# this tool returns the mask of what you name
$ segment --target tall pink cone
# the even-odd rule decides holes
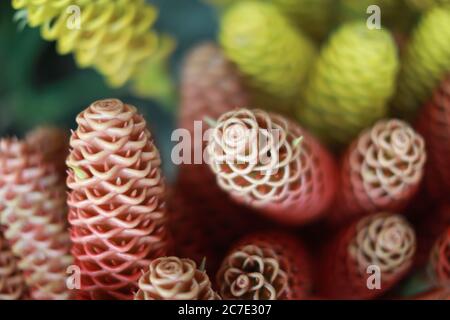
[[[68,197],[69,213],[69,221],[72,227],[71,237],[73,244],[72,252],[81,271],[81,296],[86,299],[132,299],[137,287],[137,282],[144,269],[148,267],[151,259],[166,255],[168,248],[168,235],[166,227],[165,187],[160,168],[160,156],[144,120],[135,107],[114,99],[109,99],[94,102],[77,117],[78,129],[73,132],[70,143],[71,151],[67,163],[70,169],[67,184],[71,190]]]
[[[66,284],[67,276],[66,271],[68,266],[72,264],[72,258],[69,254],[70,241],[65,222],[66,212],[66,204],[65,187],[54,165],[44,160],[45,156],[40,150],[24,142],[13,139],[2,139],[0,143],[0,222],[5,228],[4,236],[8,241],[12,251],[19,259],[18,266],[23,273],[32,299],[67,299],[71,297],[71,292]]]
[[[272,219],[283,223],[301,225],[309,222],[322,216],[331,205],[336,188],[336,170],[334,161],[326,149],[311,135],[296,124],[280,115],[270,113],[260,110],[240,109],[223,114],[217,121],[209,141],[208,150],[210,167],[216,176],[217,182],[221,188],[230,194],[235,200],[259,211]]]
[[[426,156],[424,139],[410,127],[407,123],[400,120],[380,120],[372,127],[366,130],[349,146],[342,159],[340,170],[340,177],[341,183],[336,199],[337,203],[330,217],[334,223],[340,223],[378,211],[385,211],[400,212],[407,206],[418,190],[424,171]]]
[[[389,290],[403,278],[409,270],[413,263],[413,259],[416,247],[416,239],[414,231],[407,221],[400,215],[385,213],[378,213],[360,219],[343,228],[329,240],[322,250],[319,271],[317,275],[319,294],[325,297],[335,299],[371,299],[381,295]]]
[[[276,232],[263,232],[249,235],[240,240],[229,252],[223,261],[217,276],[217,285],[223,300],[295,300],[306,299],[310,293],[312,284],[311,267],[309,255],[301,242],[289,234]]]

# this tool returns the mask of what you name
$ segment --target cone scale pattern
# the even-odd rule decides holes
[[[228,58],[233,62],[244,75],[254,94],[252,98],[257,105],[276,111],[289,112],[292,103],[297,100],[310,67],[313,62],[316,49],[309,39],[308,39],[293,26],[289,22],[274,5],[253,1],[244,1],[232,6],[223,17],[221,24],[220,41]]]
[[[309,130],[324,141],[334,146],[344,145],[350,141],[363,129],[371,125],[387,113],[387,103],[395,88],[395,80],[398,64],[396,45],[388,32],[382,29],[369,30],[364,22],[353,22],[344,25],[333,34],[321,53],[308,81],[305,99],[296,110],[298,120]]]
[[[199,270],[195,262],[189,259],[181,259],[177,257],[164,257],[153,260],[147,272],[139,279],[139,290],[135,296],[135,300],[220,300],[219,296],[213,291],[209,278],[205,271]]]
[[[18,267],[23,272],[26,283],[30,289],[31,299],[54,299],[58,300],[70,298],[71,294],[66,285],[66,269],[72,262],[72,258],[69,254],[70,242],[65,223],[66,212],[65,199],[65,188],[60,176],[54,166],[44,160],[45,155],[38,150],[24,142],[14,139],[5,139],[0,142],[0,221],[5,228],[4,236],[8,241],[14,255],[18,257]]]
[[[420,107],[431,97],[434,90],[450,69],[450,4],[443,6],[437,6],[427,11],[414,31],[403,58],[401,69],[398,80],[397,91],[392,103],[392,111],[395,116],[410,120],[414,120]]]
[[[384,293],[399,281],[407,272],[412,264],[416,246],[416,240],[414,232],[408,223],[402,216],[385,213],[381,213],[362,218],[341,230],[323,249],[318,282],[320,293],[327,298],[350,299],[371,299]],[[368,279],[378,269],[381,274],[379,289],[374,290],[368,289],[368,284],[377,285]]]
[[[146,128],[146,123],[135,107],[114,99],[96,101],[77,117],[78,128],[71,136],[71,152],[66,164],[70,169],[67,183],[71,191],[68,198],[69,210],[69,221],[72,227],[71,237],[73,244],[72,252],[81,271],[81,295],[85,298],[97,299],[102,298],[132,299],[142,270],[148,266],[151,259],[165,255],[168,249],[168,237],[166,227],[167,216],[164,202],[165,188],[160,169],[160,157],[150,133]]]
[[[418,190],[424,171],[426,156],[424,142],[421,136],[414,131],[406,122],[395,120],[383,120],[378,122],[371,128],[362,133],[350,146],[343,158],[340,170],[341,187],[338,189],[337,204],[330,219],[336,222],[342,222],[353,218],[353,217],[384,210],[398,212],[403,210]]]
[[[231,195],[237,202],[245,204],[278,221],[290,224],[302,224],[318,218],[325,212],[332,201],[336,186],[336,170],[334,162],[329,153],[311,136],[305,131],[294,123],[281,116],[258,110],[241,109],[224,114],[219,118],[210,138],[208,149],[210,167],[215,174],[220,187]]]
[[[16,258],[10,249],[6,240],[0,232],[0,300],[18,300],[23,297],[26,289],[24,280],[23,276],[18,267],[18,262]]]
[[[444,233],[440,235],[433,248],[431,254],[430,260],[430,264],[434,279],[439,286],[450,288],[450,227],[447,227]]]
[[[445,199],[450,192],[450,76],[447,77],[436,90],[430,102],[424,107],[418,120],[417,129],[423,135],[426,142],[426,146],[428,158],[427,165],[427,174],[425,178],[428,191],[431,196],[436,199]]]
[[[222,257],[226,254],[229,244],[235,242],[250,230],[255,230],[255,220],[253,216],[249,215],[243,207],[236,204],[216,185],[214,176],[205,163],[197,164],[196,154],[203,156],[207,143],[204,139],[189,145],[192,163],[184,163],[180,164],[178,179],[169,202],[171,217],[171,227],[175,245],[176,255],[183,257],[189,257],[199,264],[206,256],[206,269],[214,275],[220,264]],[[195,139],[203,136],[210,126],[203,120],[207,117],[215,119],[224,113],[249,104],[248,92],[241,75],[235,66],[224,55],[221,49],[212,43],[204,43],[193,49],[184,62],[181,81],[181,104],[179,120],[179,125],[189,131]]]
[[[311,287],[311,268],[308,255],[302,245],[293,237],[283,233],[266,232],[248,236],[241,240],[230,252],[225,258],[217,275],[217,284],[220,290],[220,294],[224,300],[298,300],[307,298]]]
[[[124,0],[104,1],[70,0],[55,1],[51,0],[12,0],[13,7],[17,10],[25,10],[28,24],[32,27],[40,27],[42,36],[46,41],[57,41],[57,50],[59,54],[74,53],[75,59],[78,65],[83,68],[92,66],[105,76],[109,83],[113,86],[120,86],[129,80],[158,48],[158,36],[150,29],[157,17],[157,10],[143,0]],[[77,22],[77,13],[80,20]],[[76,28],[79,22],[81,27]]]

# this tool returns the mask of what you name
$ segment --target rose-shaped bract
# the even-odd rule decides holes
[[[306,298],[311,288],[311,268],[308,254],[298,240],[289,235],[276,232],[268,232],[249,235],[236,244],[225,258],[217,275],[217,282],[222,298],[228,300],[293,300]]]
[[[377,297],[391,288],[403,278],[412,266],[414,254],[416,249],[416,239],[414,231],[410,225],[402,216],[388,213],[378,213],[361,219],[346,226],[335,235],[323,249],[318,276],[318,284],[320,293],[325,297],[343,299],[368,299]],[[379,271],[380,287],[370,289],[369,284],[376,285],[375,278],[369,278]]]
[[[425,145],[423,138],[406,123],[399,120],[394,119],[379,121],[371,128],[362,133],[350,146],[343,157],[340,172],[341,187],[339,189],[337,198],[337,205],[333,210],[332,221],[337,222],[343,222],[355,217],[384,210],[396,212],[403,210],[418,190],[424,171],[424,167],[426,158]]]
[[[303,224],[320,217],[330,205],[334,195],[336,179],[336,168],[331,156],[311,135],[291,121],[279,115],[271,114],[261,110],[240,109],[226,113],[219,118],[210,138],[208,147],[209,163],[212,170],[216,175],[219,186],[226,191],[237,201],[256,209],[271,218],[284,223]]]
[[[177,257],[163,257],[154,260],[150,265],[149,270],[143,274],[139,281],[139,290],[135,296],[135,300],[216,300],[220,299],[216,293],[212,290],[210,281],[205,271],[197,269],[196,263],[189,259],[181,259]]]

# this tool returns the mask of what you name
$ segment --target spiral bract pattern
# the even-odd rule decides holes
[[[308,133],[296,124],[281,116],[258,110],[241,109],[223,114],[218,120],[209,140],[208,151],[210,166],[216,175],[219,186],[239,202],[244,203],[256,209],[281,222],[301,224],[317,218],[327,209],[331,202],[335,189],[335,167],[331,155]]]
[[[177,257],[164,257],[153,260],[149,267],[149,270],[139,279],[139,290],[135,296],[135,300],[220,300],[219,296],[212,290],[211,283],[205,271],[198,269],[196,263],[189,259],[181,259]]]
[[[144,120],[135,107],[114,99],[108,99],[95,102],[77,116],[78,129],[73,132],[71,139],[71,152],[67,162],[70,169],[67,185],[71,190],[68,198],[69,210],[69,221],[72,227],[71,237],[73,244],[72,252],[82,272],[81,293],[92,298],[109,298],[132,299],[141,273],[148,265],[151,259],[166,255],[168,248],[168,236],[166,228],[165,187],[160,168],[160,156]]]

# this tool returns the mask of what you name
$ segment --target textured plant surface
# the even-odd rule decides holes
[[[410,120],[415,118],[419,109],[431,96],[433,91],[445,75],[450,69],[450,5],[434,7],[423,15],[420,22],[413,32],[407,48],[402,60],[401,70],[399,75],[396,94],[392,102],[392,111],[394,115]]]
[[[199,264],[206,257],[206,269],[214,275],[217,270],[223,256],[228,249],[229,244],[235,242],[247,232],[255,229],[255,218],[244,208],[234,203],[228,198],[227,194],[216,185],[214,176],[206,164],[182,163],[179,168],[178,178],[170,197],[169,205],[171,214],[171,227],[174,238],[176,255],[183,257],[189,257]],[[201,43],[190,52],[183,65],[181,80],[181,104],[178,120],[180,127],[187,129],[194,135],[203,135],[210,126],[204,118],[217,119],[221,114],[249,104],[249,97],[241,75],[237,69],[224,55],[221,49],[213,43]],[[196,160],[194,151],[202,156],[208,141],[202,141],[198,143],[193,142],[189,145],[192,161]],[[194,121],[202,122],[201,130],[194,131]]]
[[[383,29],[369,30],[364,22],[353,22],[344,25],[335,32],[322,50],[315,66],[308,81],[304,102],[300,103],[296,110],[298,120],[324,141],[333,145],[342,145],[347,143],[352,139],[363,129],[371,125],[387,113],[387,104],[395,88],[395,79],[398,67],[398,62],[395,44],[389,32]]]
[[[447,226],[446,230],[440,236],[436,242],[431,252],[430,264],[434,279],[439,286],[446,287],[450,288],[450,226]]]
[[[40,27],[42,37],[49,41],[57,41],[57,50],[59,54],[74,53],[75,59],[78,65],[83,68],[92,66],[105,76],[110,84],[114,86],[121,86],[135,74],[143,64],[158,49],[158,37],[155,32],[150,29],[157,17],[157,10],[143,0],[119,0],[109,1],[65,0],[59,1],[45,0],[41,1],[31,0],[12,0],[12,4],[15,9],[20,10],[20,15],[25,15],[29,25],[33,27]],[[81,13],[80,27],[77,26],[76,13],[71,6],[77,6]]]
[[[338,192],[337,203],[332,218],[335,222],[341,222],[359,215],[385,210],[396,212],[403,210],[417,192],[423,175],[426,156],[424,139],[405,122],[395,119],[391,120],[381,120],[361,134],[350,146],[346,152],[341,163],[340,174],[341,185]]]
[[[81,288],[81,295],[86,298],[111,298],[132,299],[142,270],[146,268],[152,259],[166,254],[168,249],[168,237],[166,227],[165,188],[160,168],[160,156],[144,120],[135,107],[114,99],[96,101],[77,117],[78,128],[71,136],[71,152],[66,164],[71,168],[67,182],[71,190],[68,201],[69,207],[69,221],[72,227],[71,237],[73,244],[72,252],[82,273]]]
[[[220,40],[226,54],[238,67],[241,72],[246,76],[247,82],[253,90],[256,105],[279,111],[288,111],[292,103],[297,101],[315,55],[315,49],[312,43],[287,20],[273,5],[266,3],[259,3],[255,1],[244,1],[233,6],[224,16],[221,23]]]
[[[19,258],[18,267],[23,273],[33,299],[68,299],[71,295],[66,285],[66,269],[72,262],[72,258],[69,254],[69,236],[66,230],[65,218],[66,213],[64,184],[54,166],[44,160],[45,155],[35,148],[24,142],[14,139],[2,139],[0,143],[0,222],[5,228],[4,236],[10,244],[12,253]]]
[[[221,49],[212,43],[204,43],[194,48],[187,57],[185,61],[181,78],[181,104],[179,118],[180,126],[194,132],[194,121],[203,121],[205,117],[209,117],[213,119],[217,118],[222,114],[236,108],[245,107],[249,104],[249,97],[242,78],[237,69],[224,55]],[[203,130],[208,129],[208,125],[203,122]]]
[[[135,296],[135,300],[219,300],[220,298],[213,290],[208,276],[204,270],[199,270],[195,262],[189,259],[181,259],[177,257],[164,257],[153,260],[149,267],[149,271],[145,272],[139,280],[139,290]]]
[[[16,258],[12,252],[6,240],[0,232],[0,300],[17,300],[23,297],[25,293],[26,289],[24,279],[22,274],[18,267],[18,262]]]
[[[253,300],[290,300],[303,299],[307,297],[311,288],[311,273],[308,255],[303,247],[295,238],[283,233],[267,232],[247,236],[234,246],[225,258],[217,275],[217,282],[222,298],[226,300],[230,299]]]
[[[427,188],[431,196],[436,199],[446,199],[450,191],[450,76],[448,76],[436,90],[430,102],[425,105],[418,120],[417,129],[425,137],[428,160],[427,163],[427,174],[425,177]]]
[[[322,215],[331,203],[336,186],[335,167],[332,157],[328,153],[314,138],[296,124],[279,115],[272,114],[259,110],[241,109],[224,114],[219,118],[210,138],[208,149],[211,168],[216,175],[219,186],[230,194],[238,202],[247,204],[274,219],[285,223],[300,224],[313,220]]]
[[[409,224],[402,216],[386,213],[379,213],[359,220],[344,228],[334,237],[328,243],[323,250],[318,282],[321,294],[329,298],[348,299],[365,299],[374,298],[389,290],[405,276],[412,264],[416,246],[416,240],[414,231]],[[372,266],[378,268],[380,278],[380,288],[375,290],[368,289],[368,284],[375,284],[369,278],[374,272],[367,269]]]

